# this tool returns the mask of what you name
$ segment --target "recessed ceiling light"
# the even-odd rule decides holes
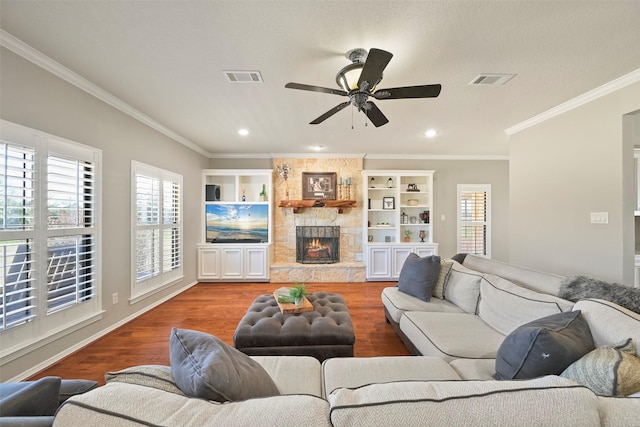
[[[324,149],[325,147],[322,145],[315,145],[310,147],[312,148],[312,149],[316,151],[320,151]]]
[[[246,136],[250,133],[248,129],[240,129],[239,131],[238,129],[238,134],[242,136]]]
[[[438,132],[434,129],[430,129],[425,132],[425,136],[429,138],[433,138],[438,135]]]

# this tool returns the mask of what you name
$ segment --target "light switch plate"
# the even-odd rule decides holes
[[[608,212],[591,212],[591,223],[594,224],[608,224]]]

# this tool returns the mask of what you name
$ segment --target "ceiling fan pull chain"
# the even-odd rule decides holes
[[[351,117],[351,128],[353,131],[354,127],[354,121],[353,108],[353,104],[351,107],[352,112]]]

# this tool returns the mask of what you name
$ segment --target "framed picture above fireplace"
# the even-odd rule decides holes
[[[329,199],[334,201],[336,198],[336,172],[302,172],[302,196],[303,200]]]

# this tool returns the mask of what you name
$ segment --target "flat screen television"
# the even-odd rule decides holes
[[[206,241],[216,243],[264,243],[268,242],[268,205],[264,204],[223,204],[206,204]]]

